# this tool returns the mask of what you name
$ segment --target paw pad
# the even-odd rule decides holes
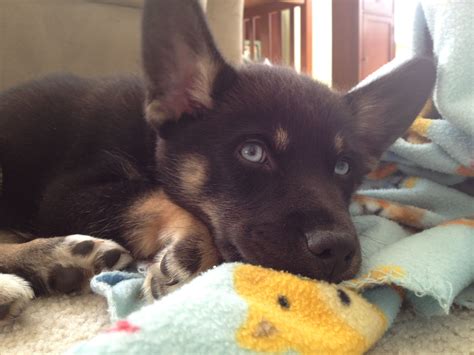
[[[79,243],[75,245],[72,247],[71,252],[73,255],[85,256],[90,254],[93,250],[95,245],[94,241],[90,240],[86,240]]]
[[[103,258],[104,263],[106,267],[110,269],[111,268],[115,265],[116,265],[120,258],[122,254],[123,253],[119,250],[115,249],[116,250],[111,250],[104,253]]]
[[[127,266],[132,262],[132,258],[127,250],[122,247],[118,244],[110,240],[101,239],[83,235],[71,235],[66,237],[66,243],[72,256],[74,261],[66,260],[59,262],[63,265],[73,264],[75,266],[88,270],[92,270],[93,273],[98,273],[106,269],[112,270],[121,269]]]
[[[52,290],[67,294],[79,291],[83,288],[83,283],[85,279],[85,270],[80,268],[74,267],[64,267],[60,265],[56,265],[51,271],[49,277],[49,285]]]

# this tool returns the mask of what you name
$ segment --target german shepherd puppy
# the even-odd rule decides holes
[[[408,128],[431,92],[435,75],[433,63],[427,59],[413,59],[389,74],[346,94],[336,93],[306,76],[289,69],[259,65],[235,68],[226,63],[216,47],[197,0],[150,0],[145,3],[142,38],[144,79],[133,77],[94,80],[68,75],[52,76],[8,90],[0,96],[0,163],[3,173],[3,186],[0,199],[0,319],[5,322],[17,316],[33,295],[76,292],[85,289],[91,276],[104,269],[119,269],[138,259],[152,259],[144,287],[145,294],[152,299],[171,291],[205,270],[222,262],[241,261],[335,282],[349,278],[357,271],[361,261],[360,247],[348,210],[351,195],[385,149]]]

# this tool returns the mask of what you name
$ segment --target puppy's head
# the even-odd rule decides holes
[[[184,0],[151,0],[146,3],[143,24],[143,58],[147,85],[146,118],[160,136],[156,152],[160,177],[167,192],[175,201],[199,217],[209,226],[219,250],[226,261],[239,260],[326,280],[336,281],[351,277],[357,270],[360,263],[360,246],[347,209],[350,197],[370,168],[388,146],[408,128],[431,91],[434,79],[434,66],[428,59],[416,59],[408,62],[392,73],[346,94],[338,94],[311,79],[288,69],[256,65],[235,69],[226,63],[214,44],[201,10],[196,1]]]

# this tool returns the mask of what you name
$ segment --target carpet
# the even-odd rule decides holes
[[[4,355],[17,354],[61,354],[77,341],[89,339],[108,325],[107,306],[104,298],[96,295],[90,294],[79,296],[61,296],[40,298],[33,301],[16,323],[0,330],[0,354]],[[449,316],[426,319],[416,316],[409,309],[405,309],[395,322],[393,326],[375,348],[370,351],[369,355],[390,354],[426,354],[430,353],[459,354],[474,354],[474,310],[455,308]]]

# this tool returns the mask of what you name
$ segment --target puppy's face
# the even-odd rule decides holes
[[[144,63],[148,86],[146,110],[147,118],[161,135],[156,152],[160,177],[168,194],[177,202],[198,216],[209,226],[219,250],[226,261],[242,261],[285,270],[311,277],[336,281],[351,277],[357,270],[360,263],[360,247],[348,211],[349,198],[380,154],[409,126],[431,90],[433,71],[432,64],[426,60],[411,61],[392,74],[345,95],[335,93],[306,76],[299,75],[292,70],[256,65],[237,70],[226,64],[214,45],[198,5],[190,0],[157,0],[146,3],[144,17]],[[173,23],[175,32],[162,32]]]
[[[203,111],[198,115],[184,115],[173,127],[169,126],[166,139],[159,145],[157,153],[168,193],[207,222],[213,233],[217,245],[225,260],[241,260],[318,278],[339,279],[353,274],[360,262],[360,249],[347,209],[350,196],[366,170],[366,164],[356,137],[351,134],[355,130],[353,117],[342,101],[342,97],[306,77],[298,75],[291,70],[271,68],[267,66],[253,66],[238,71],[231,86],[214,102],[212,109]]]

